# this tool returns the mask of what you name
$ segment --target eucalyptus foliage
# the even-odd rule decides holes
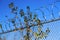
[[[21,26],[21,28],[19,30],[22,30],[23,31],[26,28],[26,31],[27,32],[26,35],[24,35],[24,38],[25,40],[31,40],[31,38],[30,37],[31,35],[30,35],[31,32],[33,34],[33,37],[35,37],[37,40],[39,37],[40,39],[46,38],[49,32],[50,32],[49,28],[46,29],[46,32],[42,31],[42,26],[43,24],[41,24],[41,20],[39,18],[37,18],[37,13],[35,13],[34,14],[30,11],[30,7],[29,6],[26,7],[27,10],[27,13],[25,13],[23,9],[20,9],[19,13],[18,12],[17,10],[18,10],[17,7],[14,6],[14,3],[11,3],[9,4],[9,7],[12,11],[13,14],[15,14],[15,12],[17,12],[17,14],[19,14],[20,16],[18,16],[15,19],[19,20],[19,18],[23,18],[24,21],[24,25],[23,26]],[[37,26],[38,27],[38,32],[35,32],[32,29],[30,29],[32,27],[34,28],[34,26]],[[16,21],[14,20],[11,21],[11,23],[15,24]],[[22,24],[19,24],[19,25],[22,25]],[[21,23],[20,21],[19,21]],[[18,17],[18,18],[17,18]],[[21,20],[21,19],[20,19]],[[25,26],[24,26],[25,25]]]

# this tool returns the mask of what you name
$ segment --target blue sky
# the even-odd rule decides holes
[[[30,6],[32,12],[33,11],[35,10],[33,9],[39,8],[43,6],[47,6],[47,9],[48,7],[50,11],[49,13],[46,9],[42,8],[42,9],[45,13],[45,15],[47,18],[45,19],[48,19],[46,20],[51,19],[51,15],[50,17],[51,13],[50,14],[51,10],[52,10],[50,5],[48,4],[52,4],[58,0],[0,0],[0,21],[6,21],[7,19],[6,20],[5,15],[8,15],[10,17],[14,17],[10,14],[10,10],[8,6],[8,5],[10,2],[14,2],[15,5],[18,6],[19,9],[22,9],[20,8],[24,9],[25,13],[26,11],[26,6]],[[45,40],[60,40],[60,35],[59,37],[60,33],[60,30],[59,32],[60,28],[60,21],[55,22],[46,24],[45,23],[43,29],[46,29],[46,27],[49,27],[51,31],[48,36]],[[14,36],[15,33],[16,35],[17,33],[16,38],[19,40],[19,37],[21,36],[17,36],[20,35],[19,32],[17,31],[18,32],[13,33],[15,32],[8,33],[1,36],[6,36],[7,40],[13,40]],[[60,3],[59,3],[54,4],[58,7],[58,9],[54,7],[53,9],[54,11],[55,18],[58,18],[59,17],[59,13],[58,15],[60,9],[59,6],[60,8]],[[41,16],[43,15],[39,13],[41,13],[41,11],[36,11],[38,15],[38,16],[42,21],[43,19]],[[3,25],[6,23],[2,22],[0,22],[1,23],[3,23]],[[5,30],[5,27],[2,28]],[[47,14],[47,15],[46,16],[46,14]],[[34,39],[33,38],[33,40],[34,40]]]

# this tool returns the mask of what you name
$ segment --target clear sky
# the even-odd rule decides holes
[[[25,13],[26,11],[26,6],[30,6],[32,12],[33,11],[35,10],[33,9],[39,8],[43,6],[47,6],[47,7],[51,12],[51,8],[50,10],[51,6],[48,4],[52,4],[58,0],[0,0],[0,21],[3,20],[1,21],[6,21],[5,15],[8,15],[10,17],[14,17],[10,14],[10,10],[8,6],[9,3],[14,2],[15,5],[18,6],[19,9],[22,9],[20,8],[24,9]],[[48,36],[45,40],[60,40],[60,21],[56,21],[58,22],[48,23],[50,24],[45,24],[43,28],[46,29],[44,28],[49,27],[51,31]],[[13,40],[14,38],[14,34],[17,34],[16,37],[18,40],[19,40],[19,37],[21,36],[17,36],[20,35],[19,32],[18,31],[16,32],[14,33],[14,32],[2,35],[4,36],[5,35],[7,39],[8,40]],[[60,8],[60,3],[56,3],[55,5],[59,8],[54,7],[53,9],[54,11],[55,18],[58,18],[59,17],[59,13],[58,15],[60,9],[59,6]],[[50,11],[49,13],[46,9],[42,8],[42,10],[46,13],[44,14],[48,14],[44,16],[48,17],[46,18],[47,20],[52,18],[51,17]],[[40,13],[42,12],[37,11],[38,17],[41,17],[40,19],[43,20],[43,17],[42,19],[41,14]],[[3,23],[3,25],[6,23],[2,22],[0,22],[1,23]],[[5,30],[4,26],[3,28]],[[8,29],[9,29],[9,28],[8,27]],[[1,30],[0,29],[0,31],[1,31]],[[33,40],[34,40],[34,39],[33,38]]]

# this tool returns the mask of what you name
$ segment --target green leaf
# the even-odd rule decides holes
[[[2,24],[0,24],[0,28],[2,28]]]
[[[30,13],[30,18],[32,18],[32,13]]]
[[[38,25],[41,25],[41,22],[38,18],[36,21]]]
[[[44,32],[42,32],[39,37],[42,39],[46,37],[48,35]]]
[[[37,14],[34,14],[34,17],[37,17]]]
[[[33,19],[33,20],[37,21],[36,20],[37,15],[35,13]]]
[[[42,28],[40,27],[38,27],[38,32],[41,32]]]
[[[34,35],[36,38],[40,35],[38,33],[34,32]]]
[[[49,33],[50,32],[49,28],[47,28],[46,33]]]
[[[26,34],[24,37],[25,40],[28,40],[28,36]]]
[[[13,2],[12,1],[9,5],[9,8],[13,8],[14,6]]]
[[[24,22],[27,22],[28,21],[27,16],[24,16]]]
[[[22,8],[20,11],[21,18],[23,15],[24,17],[24,12]]]
[[[16,10],[17,12],[17,7],[13,7],[15,8],[12,8],[12,13],[16,12],[15,15],[17,13]]]
[[[30,8],[31,7],[27,6],[27,9],[30,10]]]
[[[10,21],[13,23],[15,23],[15,20],[13,19]]]

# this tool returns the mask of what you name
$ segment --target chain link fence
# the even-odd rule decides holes
[[[11,9],[11,15],[14,15],[12,16],[13,18],[8,18],[8,16],[5,16],[7,19],[6,21],[0,21],[0,40],[48,40],[49,39],[49,40],[55,40],[56,39],[56,40],[59,40],[60,38],[56,36],[59,36],[60,35],[60,33],[59,33],[59,26],[58,25],[60,24],[60,21],[59,20],[60,20],[60,6],[59,5],[60,5],[60,2],[56,2],[52,4],[48,4],[48,6],[43,6],[44,7],[36,8],[36,9],[33,9],[33,11],[32,12],[30,11],[31,10],[29,6],[27,6],[27,13],[24,12],[22,8],[18,14],[18,7],[14,6],[14,3],[11,2],[9,5],[9,7]],[[53,38],[56,37],[56,38]],[[24,13],[25,13],[25,14]],[[4,23],[4,24],[3,23]],[[58,27],[57,27],[58,26]]]

